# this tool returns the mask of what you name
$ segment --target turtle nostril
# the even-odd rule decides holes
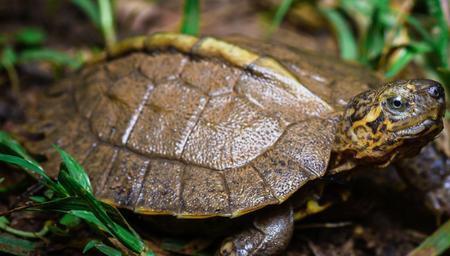
[[[427,90],[430,96],[436,99],[443,98],[444,94],[444,89],[439,85],[434,85],[430,87]]]

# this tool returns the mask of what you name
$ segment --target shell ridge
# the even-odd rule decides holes
[[[126,145],[131,134],[138,120],[142,113],[143,109],[145,105],[148,101],[150,97],[150,95],[154,89],[154,85],[150,82],[148,84],[145,92],[137,107],[133,113],[128,123],[124,133],[122,136],[121,141],[123,145]]]
[[[207,96],[206,101],[204,104],[198,105],[201,106],[201,109],[195,121],[194,125],[192,125],[192,127],[188,132],[183,142],[183,143],[180,154],[180,159],[185,159],[183,158],[186,148],[186,147],[190,139],[193,132],[197,126],[200,121],[205,110],[210,100],[210,98],[211,97]],[[195,116],[194,114],[193,116]]]

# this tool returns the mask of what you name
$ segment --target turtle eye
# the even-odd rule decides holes
[[[408,105],[405,99],[400,96],[396,96],[387,99],[387,104],[389,109],[395,112],[403,112],[407,109]]]

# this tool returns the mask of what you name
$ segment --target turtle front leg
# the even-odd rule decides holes
[[[251,226],[225,239],[222,244],[217,254],[223,256],[239,256],[262,255],[275,255],[281,253],[288,245],[292,236],[294,228],[293,208],[289,203],[282,206],[272,207],[265,210],[254,218]]]

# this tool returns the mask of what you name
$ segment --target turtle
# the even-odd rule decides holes
[[[303,186],[313,180],[364,165],[386,166],[398,159],[416,154],[441,131],[445,104],[445,93],[442,85],[435,81],[426,79],[400,80],[382,83],[377,75],[357,65],[280,43],[267,43],[239,35],[220,38],[209,36],[200,37],[166,32],[123,40],[95,57],[83,68],[72,76],[56,84],[43,95],[27,130],[41,134],[42,139],[25,144],[31,152],[46,156],[45,168],[56,177],[58,158],[51,148],[52,143],[61,146],[83,165],[89,174],[96,197],[107,203],[154,220],[154,224],[170,232],[184,232],[177,225],[193,222],[194,232],[200,232],[201,223],[206,223],[208,233],[216,232],[211,223],[229,223],[229,227],[217,255],[271,255],[280,253],[286,248],[293,233],[293,200]]]

